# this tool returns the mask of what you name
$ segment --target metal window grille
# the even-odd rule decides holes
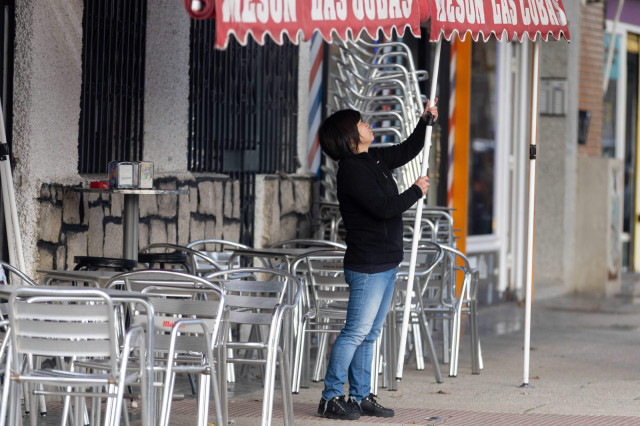
[[[215,20],[191,21],[188,165],[190,171],[224,173],[241,182],[241,209],[243,216],[240,240],[249,244],[253,244],[253,213],[255,193],[255,175],[279,172],[292,173],[296,169],[298,50],[291,42],[280,47],[269,39],[262,47],[250,39],[246,46],[242,46],[234,40],[230,41],[227,49],[223,51],[214,49],[215,35]]]
[[[14,49],[15,25],[15,0],[0,0],[0,47],[1,51],[0,60],[0,100],[2,103],[2,110],[7,142],[11,147],[12,133],[12,112],[13,90]]]
[[[80,173],[106,173],[109,160],[132,161],[141,159],[143,147],[143,113],[145,41],[147,4],[147,0],[92,0],[84,2],[83,24],[82,82],[79,142],[78,146],[79,158],[78,169]]]
[[[2,117],[4,121],[5,133],[7,144],[10,152],[12,141],[13,113],[13,86],[14,64],[15,17],[15,0],[0,0],[0,100],[2,104]],[[9,254],[4,215],[4,205],[0,202],[0,260],[9,261]]]

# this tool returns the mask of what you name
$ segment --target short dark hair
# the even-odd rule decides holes
[[[330,116],[323,122],[318,131],[319,141],[323,151],[331,158],[336,161],[348,155],[354,154],[352,144],[359,145],[360,141],[360,137],[358,129],[358,123],[361,119],[361,115],[358,111],[350,109],[344,109],[336,112]]]

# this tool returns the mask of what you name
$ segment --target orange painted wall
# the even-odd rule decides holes
[[[454,170],[452,187],[453,213],[454,227],[456,231],[458,249],[466,254],[466,241],[468,225],[468,198],[469,176],[469,128],[471,85],[471,56],[472,40],[468,36],[466,41],[462,42],[456,39],[457,47],[456,74],[456,89],[455,102],[456,106],[453,163]]]

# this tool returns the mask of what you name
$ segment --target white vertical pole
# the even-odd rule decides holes
[[[9,250],[10,264],[25,272],[21,235],[20,231],[16,204],[10,165],[9,154],[4,160],[0,160],[0,177],[2,181],[2,195],[6,226]],[[0,146],[7,144],[2,106],[0,103]]]
[[[536,152],[538,105],[539,58],[540,56],[540,39],[534,43],[534,54],[532,76],[532,88],[531,127],[530,152],[529,185],[529,194],[527,238],[526,287],[525,302],[525,322],[524,349],[523,386],[529,386],[530,343],[531,314],[532,306],[533,266],[534,242],[535,197],[536,173]]]
[[[402,380],[405,351],[408,329],[412,291],[415,275],[415,270],[417,258],[417,252],[420,235],[420,229],[421,219],[424,202],[424,197],[418,200],[416,212],[408,278],[402,324],[397,361],[396,380]],[[429,101],[429,105],[432,106],[434,102],[437,85],[442,38],[437,43],[434,60],[434,70],[431,77],[431,85]],[[427,126],[424,145],[422,163],[420,176],[426,176],[428,171],[430,149],[433,126]]]
[[[529,99],[530,44],[525,42],[521,46],[519,73],[519,94],[520,102],[517,104],[522,106],[519,109],[519,127],[517,140],[519,144],[518,155],[516,158],[517,188],[516,192],[517,196],[517,207],[515,216],[516,222],[516,230],[514,262],[515,266],[515,287],[520,297],[525,286],[523,283],[525,276],[525,225],[526,221],[525,210],[526,203],[525,192],[527,162],[525,155],[525,143],[527,139],[529,120],[527,120],[527,114],[528,110],[525,104],[525,100]]]

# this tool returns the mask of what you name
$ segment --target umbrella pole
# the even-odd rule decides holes
[[[2,106],[0,102],[0,178],[2,181],[2,199],[4,210],[9,251],[10,263],[19,269],[23,271],[25,270],[21,236],[19,225],[18,217],[10,165],[8,145],[7,145]]]
[[[409,270],[404,308],[397,361],[396,380],[399,381],[402,379],[406,342],[407,338],[412,294],[414,283],[416,262],[417,258],[417,250],[420,237],[420,228],[423,206],[423,197],[418,201],[415,219]],[[437,43],[434,60],[434,70],[431,77],[431,83],[429,104],[433,105],[436,92],[440,59],[441,45],[441,38]],[[421,171],[420,176],[426,176],[428,171],[430,149],[433,126],[429,125],[426,130]],[[442,382],[441,377],[436,377],[438,382]],[[436,359],[431,363],[437,363]]]
[[[532,303],[533,267],[534,236],[535,204],[536,166],[538,99],[539,66],[540,48],[540,42],[539,40],[534,43],[534,53],[532,77],[531,131],[530,148],[529,189],[529,197],[527,224],[527,250],[526,273],[525,316],[524,351],[523,380],[523,387],[529,387],[530,347],[530,335]]]

